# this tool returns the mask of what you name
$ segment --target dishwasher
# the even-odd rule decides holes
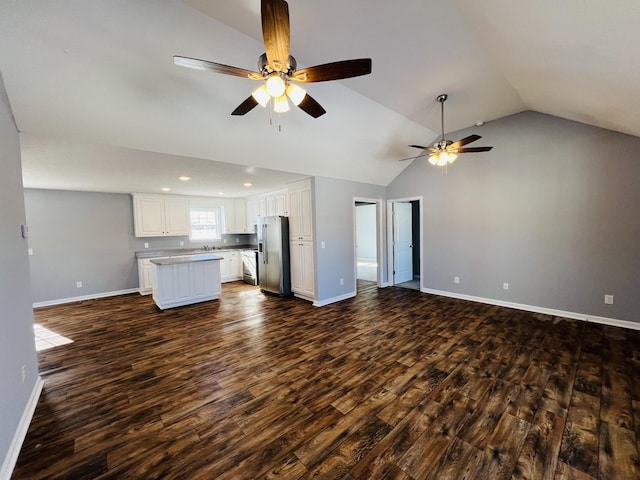
[[[242,280],[246,283],[253,285],[258,285],[258,261],[257,263],[258,249],[248,249],[241,252],[242,266]]]

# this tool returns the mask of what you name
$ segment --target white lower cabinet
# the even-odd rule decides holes
[[[139,293],[142,295],[148,295],[152,293],[153,287],[153,265],[150,258],[145,258],[141,259],[138,259],[139,288]]]
[[[314,253],[313,242],[307,241],[292,241],[290,244],[291,283],[292,290],[296,295],[313,301],[315,294],[314,289],[314,264],[313,255]]]
[[[218,252],[223,258],[220,262],[221,282],[227,282],[239,280],[242,278],[242,268],[239,251],[222,251]]]

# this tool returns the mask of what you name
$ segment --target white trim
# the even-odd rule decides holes
[[[320,301],[315,301],[313,302],[313,306],[320,307],[333,303],[334,303],[351,298],[355,297],[357,292],[353,291],[345,294],[327,299]]]
[[[636,322],[597,316],[586,314],[535,306],[479,297],[456,293],[425,288],[421,288],[420,292],[482,303],[511,308],[533,312],[595,323],[635,330],[640,330],[640,323]]]
[[[53,300],[41,302],[33,302],[33,308],[37,308],[76,302],[95,299],[108,297],[128,294],[133,293],[140,293],[140,288],[129,289],[116,291],[93,294],[82,296],[67,298]]]
[[[376,274],[376,282],[379,287],[383,281],[383,262],[387,263],[383,251],[384,241],[383,204],[383,199],[353,196],[353,237],[354,243],[353,247],[354,265],[354,280],[353,287],[357,292],[357,252],[356,243],[357,239],[356,202],[362,202],[376,205],[376,259],[371,259],[377,263]]]
[[[25,438],[39,399],[44,383],[41,377],[38,377],[22,415],[3,463],[0,469],[0,480],[9,480],[15,467],[21,448]]]
[[[393,203],[409,203],[415,201],[419,201],[419,215],[420,265],[420,273],[422,273],[423,267],[424,237],[423,216],[424,218],[423,196],[417,196],[413,197],[390,199],[387,200],[387,278],[386,286],[391,286],[395,285],[394,270],[394,247],[393,208]]]

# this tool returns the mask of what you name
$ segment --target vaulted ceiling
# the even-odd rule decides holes
[[[433,142],[441,127],[437,94],[448,93],[445,122],[449,132],[526,110],[533,110],[634,135],[640,136],[640,3],[634,0],[586,2],[580,0],[521,2],[502,0],[405,0],[397,2],[378,0],[289,0],[292,52],[300,67],[353,58],[373,58],[373,74],[336,82],[308,84],[307,90],[328,112],[316,120],[297,109],[279,116],[259,107],[239,118],[229,114],[256,86],[251,80],[176,67],[172,55],[189,56],[255,70],[258,56],[263,52],[259,0],[59,0],[0,0],[0,70],[21,136],[25,186],[117,192],[156,191],[168,185],[174,193],[239,196],[260,192],[304,176],[315,175],[386,185],[408,165],[396,160],[416,153],[406,144]],[[180,174],[193,177],[189,183],[176,180]],[[255,185],[249,189],[240,184],[249,181]]]

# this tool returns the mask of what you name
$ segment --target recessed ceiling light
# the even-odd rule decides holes
[[[224,192],[217,192],[218,195],[224,195]]]
[[[246,187],[251,187],[252,185],[252,183],[248,183],[249,182],[242,184]]]
[[[182,181],[186,181],[190,180],[190,177],[186,176],[181,176],[178,178]]]
[[[161,190],[167,192],[171,190],[169,187],[162,187]]]

